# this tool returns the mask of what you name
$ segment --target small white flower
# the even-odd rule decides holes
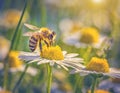
[[[25,70],[25,65],[22,65],[18,67],[11,67],[9,68],[9,72],[13,73],[22,72]],[[26,72],[28,74],[32,76],[35,76],[37,74],[38,70],[35,68],[29,66]],[[3,65],[4,64],[0,63],[0,69],[3,69]]]
[[[115,78],[120,78],[120,70],[118,70],[114,68],[109,68],[109,66],[107,60],[102,58],[93,57],[90,62],[89,62],[87,66],[82,66],[81,68],[74,70],[73,70],[70,72],[71,74],[80,73],[81,76],[85,76],[90,74],[94,74],[102,76],[109,76]]]

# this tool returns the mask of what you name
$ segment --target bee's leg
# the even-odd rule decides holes
[[[48,42],[45,40],[44,41],[48,48],[50,46]]]
[[[50,44],[51,47],[54,43],[54,41],[51,41]]]
[[[40,51],[42,54],[42,44],[40,39],[39,44]]]

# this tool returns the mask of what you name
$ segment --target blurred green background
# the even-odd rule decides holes
[[[12,50],[17,51],[30,51],[29,48],[29,37],[27,37],[23,36],[24,33],[29,31],[24,25],[24,23],[26,23],[34,25],[38,27],[47,27],[57,33],[56,43],[54,44],[58,45],[64,50],[68,51],[68,53],[73,52],[79,53],[79,57],[82,57],[86,63],[94,56],[103,56],[109,60],[109,65],[118,68],[120,68],[120,32],[120,0],[26,0],[27,2],[25,12],[22,19],[20,26],[18,29],[17,28],[17,26],[24,8],[25,2],[25,0],[0,0],[0,63],[3,64],[4,60],[7,55],[7,52],[9,49],[10,44],[13,40],[14,34],[16,30],[16,29],[19,31],[16,35],[14,39],[14,45],[12,46]],[[67,72],[61,69],[57,70],[58,69],[54,69],[52,88],[52,92],[50,93],[86,93],[86,92],[90,87],[91,83],[90,79],[91,77],[90,76],[83,78],[85,77],[80,77],[79,74],[71,75]],[[38,66],[35,64],[30,65],[30,66],[35,68],[36,69],[38,73],[36,75],[32,75],[28,73],[26,73],[18,89],[17,88],[17,93],[45,93],[45,92],[46,70],[45,65]],[[83,28],[95,28],[101,38],[105,37],[110,39],[109,43],[106,44],[105,40],[101,41],[102,42],[97,42],[99,47],[94,47],[94,41],[91,41],[91,43],[82,42],[80,38],[82,34],[81,35]],[[19,71],[15,73],[8,72],[8,83],[7,88],[11,92],[15,84],[19,78],[22,72],[23,71]],[[4,70],[2,66],[0,66],[0,84],[1,90],[2,90],[4,75]],[[82,38],[87,40],[91,39],[88,34],[88,38]],[[93,39],[95,37],[94,32],[93,34]],[[105,50],[103,54],[103,50],[106,49],[106,52]],[[91,31],[90,35],[93,32],[90,30]]]

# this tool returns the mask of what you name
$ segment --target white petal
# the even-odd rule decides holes
[[[55,63],[57,64],[63,68],[67,71],[68,71],[68,68],[67,67],[63,65],[58,62]]]
[[[73,66],[77,68],[75,69],[84,69],[85,67],[85,66],[79,63],[69,62],[70,61],[66,62],[62,61],[65,63]]]
[[[50,60],[42,59],[44,60],[42,60],[37,63],[38,65],[48,63],[52,61]]]
[[[40,58],[40,56],[27,56],[23,55],[25,56],[20,55],[19,58],[26,61],[34,60],[35,59]]]
[[[36,56],[41,55],[37,52],[28,52],[20,51],[20,55],[32,56]]]
[[[32,52],[23,52],[21,51],[19,55],[19,58],[27,61],[33,60],[37,58],[40,58],[39,54],[34,52],[30,53]]]
[[[80,54],[75,53],[71,53],[66,55],[65,56],[65,57],[70,58],[78,56]]]
[[[112,68],[110,68],[110,72],[113,73],[119,73],[120,75],[120,69]]]
[[[64,57],[67,53],[67,51],[62,51]]]
[[[85,76],[83,75],[94,74],[102,74],[104,73],[100,73],[95,71],[83,70],[85,69],[81,70],[74,70],[70,72],[71,74],[80,73],[80,75]]]
[[[53,61],[49,62],[50,64],[50,66],[54,66],[55,62]]]
[[[83,59],[81,58],[65,58],[64,61],[68,61],[75,62],[83,62]]]
[[[28,62],[28,64],[30,64],[36,62],[43,60],[44,59],[37,58],[39,59],[35,59],[33,60]]]
[[[110,72],[106,74],[109,76],[115,78],[120,78],[120,70],[115,68],[110,68]]]
[[[70,73],[70,74],[74,74],[79,73],[79,72],[78,68],[77,70],[73,69],[75,70],[71,70]]]
[[[103,74],[114,78],[120,78],[120,73],[105,73]]]
[[[59,64],[69,67],[76,69],[77,68],[71,65],[72,64],[67,64],[67,63],[62,62]]]

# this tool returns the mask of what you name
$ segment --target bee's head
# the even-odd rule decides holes
[[[49,36],[50,44],[51,45],[55,42],[56,34],[53,30],[52,32]]]

